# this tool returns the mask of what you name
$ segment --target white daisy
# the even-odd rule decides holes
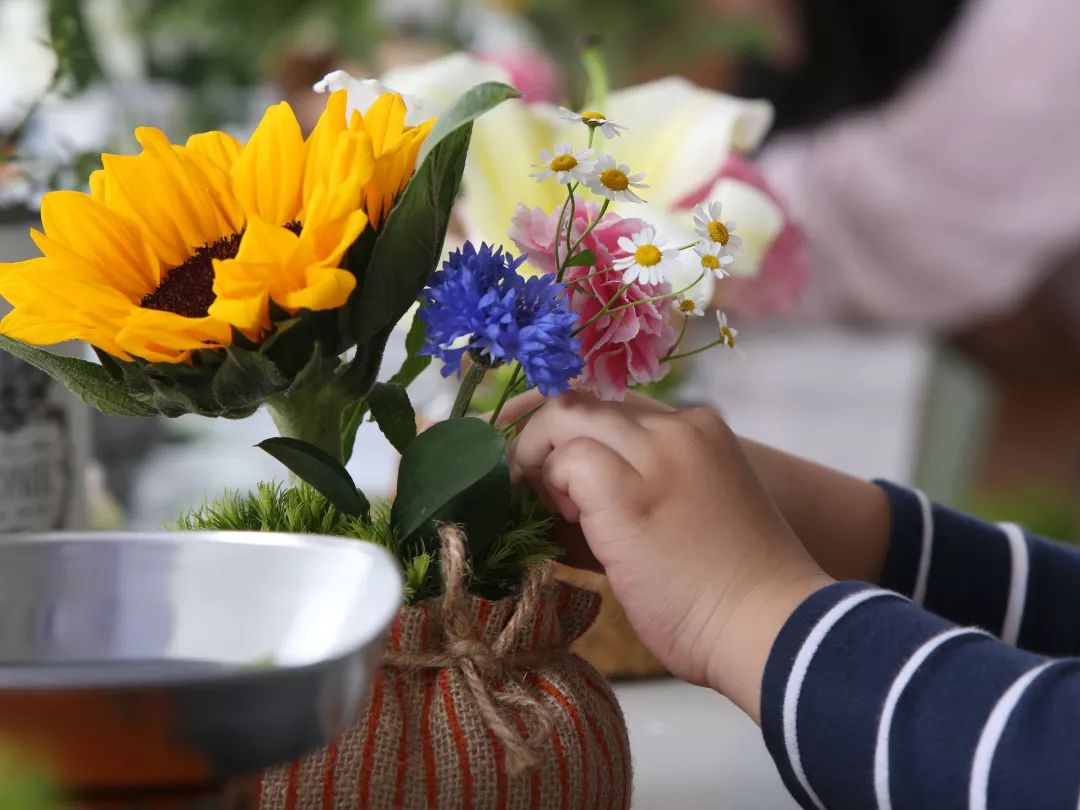
[[[579,113],[564,107],[559,107],[559,116],[566,120],[582,123],[592,129],[599,130],[608,140],[616,137],[628,128],[608,119],[603,113],[592,110],[586,110]]]
[[[666,272],[673,269],[678,262],[679,252],[677,248],[662,246],[653,227],[648,225],[630,238],[622,237],[618,238],[618,246],[626,255],[614,261],[614,268],[623,272],[623,280],[625,284],[635,283],[655,285],[664,282]]]
[[[713,274],[718,280],[730,276],[727,266],[735,262],[735,257],[726,252],[721,243],[703,240],[694,246],[694,251],[699,260],[702,271]]]
[[[593,173],[587,181],[587,185],[594,193],[613,201],[638,202],[645,202],[631,188],[649,188],[641,182],[645,178],[643,173],[631,174],[630,168],[624,164],[618,164],[613,156],[606,154],[599,154]]]
[[[695,208],[693,219],[696,233],[705,241],[714,243],[720,246],[722,255],[731,255],[741,247],[742,239],[734,233],[736,226],[734,221],[723,221],[722,216],[722,202],[714,201],[710,203],[703,203]]]
[[[672,308],[676,311],[688,317],[700,317],[704,315],[704,302],[700,301],[692,290],[672,298]]]
[[[572,182],[587,183],[594,172],[596,164],[593,149],[586,149],[575,152],[570,144],[556,144],[553,150],[543,149],[540,153],[541,164],[535,165],[540,171],[529,174],[541,181],[554,177],[558,183],[566,185]]]
[[[729,349],[735,349],[736,345],[736,338],[738,331],[728,325],[726,314],[717,310],[716,316],[719,328],[719,335],[723,345]]]

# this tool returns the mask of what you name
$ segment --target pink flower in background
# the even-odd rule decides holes
[[[761,191],[781,210],[784,220],[782,228],[764,255],[758,274],[752,277],[733,276],[718,284],[719,306],[747,318],[759,318],[791,310],[797,303],[801,292],[809,280],[808,260],[805,247],[805,238],[802,230],[791,217],[787,208],[755,166],[743,157],[733,153],[727,158],[718,175],[700,191],[679,202],[679,207],[689,209],[708,198],[710,191],[718,181],[728,178],[745,183]]]
[[[658,381],[667,373],[667,366],[660,363],[675,341],[676,331],[668,318],[669,300],[635,305],[603,317],[584,329],[579,335],[585,367],[579,386],[607,400],[622,400],[629,385]],[[615,258],[621,253],[617,244],[620,237],[629,238],[647,225],[644,221],[608,213],[597,227],[584,240],[581,248],[592,250],[596,256],[596,266],[568,268],[564,277],[571,306],[579,315],[580,323],[586,323],[619,291],[623,282],[621,272],[604,272],[587,279],[599,270],[612,268]],[[540,209],[519,205],[514,214],[509,234],[520,250],[528,254],[531,266],[548,273],[555,272],[553,245],[559,212],[546,213]],[[669,285],[632,284],[612,305],[617,306],[670,292]],[[577,239],[600,210],[598,204],[578,199],[572,238]]]
[[[528,103],[545,102],[555,103],[562,95],[563,76],[559,66],[542,50],[528,46],[516,46],[512,49],[477,53],[476,57],[485,62],[497,65],[506,71],[509,77],[509,83],[521,91],[523,101]]]

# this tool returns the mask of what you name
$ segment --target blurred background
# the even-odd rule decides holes
[[[135,125],[158,125],[175,140],[211,127],[247,136],[265,105],[285,97],[309,125],[322,106],[310,86],[333,68],[373,77],[462,49],[505,70],[529,102],[582,103],[586,77],[578,57],[582,36],[598,36],[616,89],[676,73],[708,88],[772,101],[777,112],[774,129],[753,162],[805,232],[810,280],[797,301],[761,318],[760,308],[729,303],[744,349],[736,361],[710,354],[663,388],[675,402],[711,402],[743,433],[852,472],[916,484],[940,501],[995,519],[1012,519],[1062,541],[1080,540],[1080,93],[1080,51],[1070,39],[1080,22],[1076,0],[875,0],[591,0],[44,0],[0,0],[0,262],[34,255],[26,234],[41,194],[52,188],[81,188],[102,151],[131,151]],[[95,420],[89,480],[90,520],[97,526],[159,527],[207,496],[280,475],[274,462],[251,447],[273,430],[259,415],[238,425],[187,418],[166,423]],[[753,728],[714,698],[690,690],[662,691],[647,683],[625,685],[620,694],[630,718],[638,770],[638,806],[788,807]],[[350,469],[368,492],[389,492],[395,459],[377,433],[362,433]],[[421,381],[421,399],[430,417],[448,408],[453,395],[434,377]],[[698,752],[679,764],[670,760],[673,733]]]

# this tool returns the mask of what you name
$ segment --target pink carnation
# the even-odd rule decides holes
[[[743,182],[761,191],[779,207],[784,217],[784,226],[765,254],[759,273],[755,277],[746,278],[732,277],[719,284],[723,307],[744,317],[759,318],[790,310],[797,304],[801,292],[809,280],[808,260],[805,247],[805,238],[802,230],[792,218],[785,204],[774,192],[758,169],[744,158],[732,153],[727,159],[717,176],[700,190],[680,202],[678,207],[690,209],[706,199],[709,191],[719,179],[729,178]]]
[[[668,365],[659,363],[675,342],[676,332],[667,315],[670,305],[666,300],[635,305],[598,319],[579,334],[585,366],[579,385],[606,400],[622,400],[629,385],[658,381],[667,373]],[[564,276],[571,306],[579,315],[580,323],[587,323],[622,287],[622,274],[611,269],[619,251],[617,244],[619,237],[630,237],[647,225],[644,221],[608,213],[601,222],[584,240],[581,248],[593,251],[596,257],[595,266],[568,268]],[[555,272],[553,247],[559,211],[548,214],[540,209],[519,205],[515,211],[509,234],[520,250],[528,254],[531,265],[546,273]],[[613,302],[613,307],[670,292],[670,286],[633,284]],[[578,199],[572,236],[576,241],[599,211],[597,204]],[[611,270],[587,278],[603,269]]]

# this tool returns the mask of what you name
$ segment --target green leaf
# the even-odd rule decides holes
[[[586,249],[576,254],[565,262],[565,267],[586,266],[593,266],[596,262],[596,254],[591,250]]]
[[[445,138],[465,125],[470,124],[482,115],[507,100],[521,96],[520,91],[508,85],[497,82],[487,82],[473,87],[465,93],[445,112],[437,119],[436,123],[421,149],[417,161],[418,165],[424,161],[428,155]]]
[[[484,477],[452,499],[433,515],[433,524],[453,523],[464,526],[471,556],[475,559],[487,551],[496,538],[507,530],[510,517],[511,487],[508,463],[504,456]]]
[[[431,363],[432,356],[418,354],[424,343],[426,336],[426,328],[418,310],[414,317],[405,341],[406,358],[398,372],[391,377],[390,382],[398,383],[407,388]]]
[[[272,360],[262,353],[229,346],[223,364],[215,373],[212,380],[212,393],[218,403],[227,403],[234,408],[260,404],[268,397],[279,392],[288,386],[288,381]]]
[[[503,101],[519,95],[512,87],[498,83],[486,83],[473,88],[462,96],[439,120],[426,140],[414,175],[390,212],[370,251],[365,243],[350,251],[347,264],[358,280],[357,289],[350,298],[348,317],[349,328],[357,347],[356,357],[350,365],[349,378],[356,393],[362,397],[375,381],[385,345],[394,327],[415,302],[442,255],[451,210],[455,201],[466,159],[473,120]]]
[[[105,414],[133,417],[148,417],[157,415],[158,411],[151,405],[135,397],[128,388],[112,376],[103,366],[83,360],[57,355],[42,349],[29,346],[5,336],[0,336],[0,348],[45,372],[65,386],[83,401]]]
[[[452,500],[483,479],[504,460],[505,439],[502,433],[483,420],[472,417],[453,419],[438,423],[414,439],[403,454],[397,481],[397,496],[392,508],[391,522],[403,540],[430,528],[430,521]]]
[[[352,456],[357,432],[369,411],[367,399],[360,399],[347,406],[342,416],[342,459],[347,463]]]
[[[279,461],[297,476],[323,495],[341,512],[357,517],[366,517],[370,508],[368,500],[356,487],[345,467],[327,453],[314,445],[295,438],[276,437],[260,442],[257,446]]]
[[[397,451],[404,454],[406,447],[416,438],[416,415],[404,386],[398,383],[376,383],[369,392],[367,400],[372,415],[382,432]]]

